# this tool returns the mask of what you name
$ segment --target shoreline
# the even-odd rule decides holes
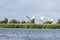
[[[45,29],[60,29],[60,24],[0,24],[0,28],[34,28]]]

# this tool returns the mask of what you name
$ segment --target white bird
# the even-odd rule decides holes
[[[36,16],[34,16],[30,18],[31,20],[36,18],[34,17]]]
[[[45,17],[40,17],[40,21],[43,21]]]
[[[50,20],[53,21],[53,19]]]
[[[49,17],[47,21],[51,21],[51,19]]]
[[[48,17],[48,21],[53,21],[53,19],[49,18]]]

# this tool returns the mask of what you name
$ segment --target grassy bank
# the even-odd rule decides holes
[[[40,29],[42,28],[47,29],[45,28],[54,29],[60,29],[60,24],[0,24],[0,28],[40,28]]]

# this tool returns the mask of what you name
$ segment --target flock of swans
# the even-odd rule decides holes
[[[41,16],[43,17],[41,17],[38,19],[42,22],[48,21],[53,22],[53,19],[49,17],[48,18]],[[27,18],[31,20],[35,19],[35,16],[29,17],[30,16],[26,16]],[[45,20],[46,19],[48,20]]]

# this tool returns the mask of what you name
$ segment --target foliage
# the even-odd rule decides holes
[[[25,21],[21,21],[21,23],[25,23]]]
[[[60,19],[58,19],[57,23],[60,23]]]
[[[8,23],[8,19],[6,18],[5,17],[4,23]]]
[[[41,28],[46,29],[60,29],[60,24],[0,24],[0,28],[36,28],[43,29]]]
[[[18,23],[20,23],[19,19],[17,22]]]
[[[8,19],[6,17],[4,20],[0,21],[0,23],[6,23],[7,24],[8,23]]]
[[[12,19],[9,23],[17,23],[17,20],[16,19]]]

